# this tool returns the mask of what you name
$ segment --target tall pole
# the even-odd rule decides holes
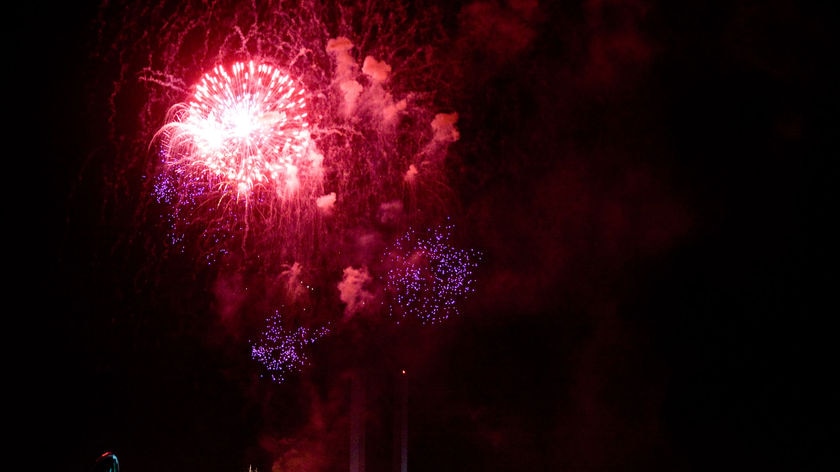
[[[399,400],[397,415],[398,432],[399,464],[399,472],[407,472],[408,420],[408,378],[406,370],[402,369],[398,378],[397,392]]]
[[[361,372],[357,369],[351,377],[350,396],[350,457],[349,464],[350,472],[365,472],[365,398],[364,385]]]

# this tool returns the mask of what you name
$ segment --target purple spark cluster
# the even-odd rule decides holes
[[[275,310],[275,313],[267,318],[265,326],[258,339],[251,344],[251,357],[265,368],[266,373],[274,383],[284,383],[288,375],[298,371],[309,363],[307,347],[331,331],[326,327],[312,329],[300,326],[290,330],[283,326],[283,320],[280,312]]]
[[[423,325],[438,324],[460,313],[459,302],[474,291],[474,279],[473,274],[482,256],[480,251],[473,249],[460,249],[449,245],[453,226],[448,224],[436,227],[423,233],[410,230],[401,237],[396,240],[390,251],[385,254],[383,262],[389,267],[385,281],[388,303],[389,316],[397,322],[410,318],[418,320]]]

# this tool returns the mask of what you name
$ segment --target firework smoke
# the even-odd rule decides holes
[[[445,2],[371,1],[103,0],[94,26],[93,57],[78,64],[73,54],[62,54],[59,63],[28,54],[45,69],[22,79],[44,83],[33,96],[48,98],[38,110],[67,109],[32,117],[62,126],[60,138],[51,140],[58,161],[78,144],[88,152],[72,183],[74,240],[81,244],[61,282],[67,286],[66,323],[84,332],[94,325],[109,338],[91,372],[114,372],[131,379],[154,354],[185,364],[170,378],[185,379],[196,392],[208,392],[195,374],[200,366],[231,380],[261,412],[243,416],[263,434],[258,446],[280,470],[338,470],[348,454],[335,446],[346,439],[346,371],[361,364],[375,369],[407,366],[416,381],[411,411],[425,417],[414,433],[425,453],[411,456],[415,468],[541,469],[608,468],[621,464],[654,471],[645,460],[670,448],[655,441],[671,426],[658,421],[680,405],[658,389],[656,361],[680,362],[658,352],[655,337],[668,335],[670,324],[648,330],[645,303],[659,297],[646,271],[669,266],[669,252],[728,232],[717,226],[751,215],[741,226],[761,229],[742,241],[765,241],[769,252],[784,233],[752,223],[777,220],[777,209],[792,209],[788,192],[753,192],[742,184],[773,181],[762,170],[799,160],[776,159],[811,131],[795,100],[786,101],[784,123],[761,93],[800,80],[749,49],[762,44],[760,27],[742,38],[728,29],[753,23],[759,10],[720,5],[676,6],[635,0],[567,2],[524,0]],[[744,298],[724,296],[709,305],[716,277],[670,277],[660,318],[709,317],[710,333],[720,330],[718,307]],[[757,149],[761,134],[778,124],[789,135]],[[73,88],[75,74],[93,76],[85,97]],[[700,258],[710,267],[745,260],[733,244],[732,260]],[[743,119],[753,105],[762,128],[744,129]],[[672,344],[706,339],[687,328]],[[679,196],[696,205],[709,196],[714,203],[695,214]],[[722,212],[734,196],[751,196],[732,212]],[[98,304],[102,283],[113,286],[112,299]],[[93,131],[88,137],[69,124],[76,118]],[[789,2],[779,18],[803,13]],[[195,356],[180,342],[200,340]],[[73,100],[95,108],[74,114]],[[157,412],[162,394],[144,399]],[[202,420],[186,419],[197,430],[210,430]],[[138,383],[157,388],[148,372]],[[178,403],[160,414],[167,423]],[[735,282],[725,293],[743,293]]]
[[[353,342],[366,343],[355,327],[359,322],[388,323],[413,318],[424,324],[438,324],[459,312],[457,306],[470,291],[478,254],[448,245],[453,224],[440,228],[442,221],[457,219],[458,207],[447,171],[454,166],[448,149],[460,139],[459,125],[442,48],[448,40],[439,11],[434,5],[305,1],[294,5],[278,1],[264,5],[236,2],[162,2],[155,5],[102,5],[101,18],[109,18],[118,7],[121,17],[144,18],[144,22],[100,23],[101,60],[120,66],[110,100],[108,128],[114,157],[108,179],[115,209],[128,206],[137,230],[128,233],[126,244],[140,244],[149,252],[147,274],[185,270],[198,285],[207,280],[215,298],[209,305],[234,342],[248,340],[250,357],[260,377],[282,385],[312,364],[316,344],[350,333]],[[270,444],[286,444],[290,438],[274,438]],[[288,451],[277,450],[277,457],[288,457]],[[314,397],[306,407],[316,409]]]
[[[102,215],[122,239],[116,242],[144,263],[129,286],[185,332],[210,339],[234,366],[220,371],[240,381],[261,407],[264,437],[258,446],[291,468],[300,459],[312,469],[338,468],[323,456],[342,438],[342,395],[348,370],[359,365],[382,367],[400,357],[436,362],[435,372],[456,371],[465,351],[441,357],[435,349],[462,327],[546,313],[562,317],[565,309],[612,297],[616,267],[627,267],[669,242],[685,226],[660,175],[641,162],[658,130],[645,125],[643,114],[657,105],[623,96],[644,73],[656,50],[640,32],[645,7],[637,2],[586,2],[580,6],[529,1],[489,2],[242,2],[233,0],[129,2],[102,3],[94,61],[97,88],[107,121],[100,154],[107,193]],[[503,443],[530,425],[512,423],[475,444]],[[302,391],[308,397],[297,402],[276,392]],[[493,422],[497,409],[469,417]],[[436,405],[462,405],[441,393]],[[480,316],[451,324],[464,310]],[[309,429],[289,425],[297,419],[310,422]],[[534,441],[509,442],[521,451]],[[525,369],[540,364],[513,360]],[[559,320],[549,331],[563,335]],[[311,430],[298,444],[295,434]],[[573,329],[564,342],[575,342]]]
[[[399,234],[435,225],[458,210],[446,175],[448,147],[459,140],[458,113],[454,110],[443,56],[434,52],[449,39],[441,27],[440,11],[434,7],[372,2],[361,9],[350,3],[303,2],[294,6],[279,2],[258,6],[237,2],[163,2],[153,5],[120,5],[122,16],[145,18],[151,25],[101,23],[102,58],[121,65],[111,98],[109,128],[116,155],[112,183],[115,205],[121,205],[121,193],[136,203],[133,220],[142,227],[156,227],[167,236],[143,243],[161,265],[173,257],[196,262],[196,270],[218,280],[236,274],[246,285],[263,287],[260,296],[288,304],[296,301],[266,291],[286,266],[298,265],[322,296],[336,299],[326,310],[346,302],[348,312],[357,308],[337,286],[348,267],[373,269],[384,248]],[[115,6],[104,5],[100,14],[107,19]],[[264,306],[254,311],[270,312],[278,307]],[[131,48],[123,41],[140,37]],[[370,273],[370,277],[384,280],[385,274]],[[360,14],[369,15],[369,21],[358,22]]]
[[[366,6],[375,24],[356,24],[355,16],[362,12],[350,5],[323,5],[311,1],[292,7],[280,2],[257,8],[236,2],[173,2],[149,6],[127,6],[136,10],[122,15],[163,19],[159,30],[143,34],[141,43],[128,48],[119,41],[139,34],[143,26],[129,22],[114,30],[103,21],[102,42],[113,47],[101,53],[122,66],[111,98],[110,131],[117,155],[114,165],[114,194],[142,195],[135,220],[148,224],[162,223],[168,235],[160,256],[180,253],[211,266],[235,255],[236,264],[262,267],[299,262],[312,269],[312,259],[339,246],[347,231],[389,225],[388,231],[404,231],[407,225],[427,225],[451,212],[453,202],[445,173],[447,146],[458,140],[457,115],[446,95],[445,66],[429,54],[445,40],[436,9],[372,3]],[[399,214],[376,220],[380,207],[396,203],[403,205]]]

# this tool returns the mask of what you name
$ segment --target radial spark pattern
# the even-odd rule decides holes
[[[281,197],[287,197],[298,189],[301,177],[320,177],[320,160],[311,143],[304,88],[295,85],[288,75],[268,64],[235,62],[229,70],[220,65],[204,75],[189,102],[177,104],[170,109],[167,122],[156,135],[161,139],[163,160],[188,182],[203,181],[225,192],[232,192],[241,197],[250,195],[257,186],[274,192]]]

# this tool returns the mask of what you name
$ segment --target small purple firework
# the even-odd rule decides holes
[[[480,251],[473,249],[458,249],[448,244],[453,228],[452,224],[440,226],[421,234],[411,230],[396,240],[390,251],[385,254],[385,259],[388,269],[385,281],[386,289],[389,299],[389,315],[399,323],[402,319],[413,318],[419,320],[422,325],[438,324],[460,313],[459,304],[465,297],[474,291],[474,283],[473,274],[482,256]]]
[[[308,364],[307,347],[330,332],[328,327],[322,327],[314,329],[299,327],[289,330],[283,326],[282,316],[278,310],[266,319],[266,328],[261,332],[258,340],[251,345],[251,358],[262,364],[271,380],[276,383],[282,383],[286,381],[288,375],[298,371]]]

